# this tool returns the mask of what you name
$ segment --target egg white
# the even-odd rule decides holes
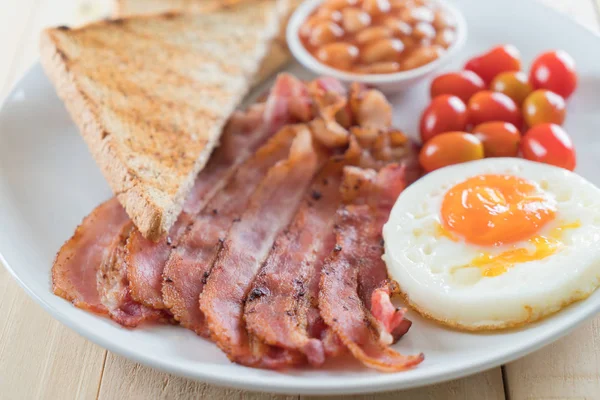
[[[443,168],[427,175],[406,189],[397,200],[383,231],[385,246],[385,259],[390,277],[398,282],[402,292],[410,306],[425,316],[452,327],[470,330],[484,330],[510,328],[534,321],[559,310],[572,302],[586,298],[600,285],[600,189],[575,173],[556,167],[514,158],[491,158]],[[440,222],[441,203],[448,189],[469,178],[480,174],[504,174],[522,177],[538,184],[540,188],[556,200],[557,209],[556,218],[538,233],[542,235],[561,225],[579,222],[579,227],[564,230],[560,239],[563,245],[557,252],[543,259],[514,265],[501,275],[490,277],[483,277],[478,267],[457,268],[469,264],[482,252],[497,254],[514,247],[512,246],[485,247],[454,241],[440,234],[436,227]],[[529,244],[524,242],[514,246],[528,248]]]

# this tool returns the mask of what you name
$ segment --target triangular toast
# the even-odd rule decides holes
[[[218,141],[224,124],[249,89],[250,83],[278,30],[287,5],[283,0],[256,0],[230,7],[220,7],[212,13],[187,14],[171,13],[148,16],[137,16],[99,22],[75,29],[63,27],[44,30],[41,40],[41,60],[46,71],[87,143],[92,154],[119,200],[140,231],[148,238],[155,239],[166,233],[179,215],[185,198]]]

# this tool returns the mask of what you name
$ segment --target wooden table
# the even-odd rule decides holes
[[[84,339],[54,320],[28,297],[4,269],[0,267],[0,399],[123,399],[127,398],[154,399],[176,398],[181,399],[225,399],[234,398],[270,400],[307,398],[302,396],[282,396],[226,389],[162,373],[111,353]],[[567,337],[525,358],[474,376],[424,388],[392,393],[357,396],[352,398],[379,399],[567,399],[600,399],[600,316],[585,324]],[[110,0],[19,0],[4,2],[0,7],[0,98],[4,98],[22,74],[37,59],[37,39],[41,28],[51,25],[78,23],[90,18],[109,4]],[[566,14],[596,32],[600,31],[600,0],[543,0],[550,6]]]

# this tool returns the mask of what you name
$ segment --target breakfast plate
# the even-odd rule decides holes
[[[322,394],[364,393],[421,386],[472,374],[514,360],[563,336],[600,310],[600,292],[596,292],[584,301],[574,304],[553,316],[520,329],[496,333],[467,333],[446,329],[409,311],[408,317],[414,322],[411,330],[394,348],[406,354],[425,353],[425,361],[416,368],[400,373],[382,373],[366,369],[350,358],[339,359],[319,369],[294,369],[280,372],[248,368],[230,363],[214,344],[186,330],[169,326],[153,326],[130,330],[76,308],[50,291],[49,272],[56,251],[85,216],[97,205],[112,195],[40,65],[35,65],[16,86],[5,102],[0,115],[0,251],[3,263],[23,288],[58,320],[92,341],[116,353],[161,370],[211,383],[253,390],[287,393]],[[600,55],[589,50],[599,45],[598,37],[576,24],[535,2],[518,0],[494,1],[460,0],[453,3],[464,13],[469,32],[465,45],[444,68],[448,70],[461,68],[468,57],[499,43],[512,43],[520,49],[527,65],[541,51],[557,47],[566,50],[577,60],[580,79],[579,89],[570,103],[565,127],[571,133],[578,152],[578,173],[600,186],[599,164],[600,140],[597,136],[600,125],[598,92],[600,88]],[[427,103],[428,91],[426,81],[390,98],[395,110],[394,123],[407,132],[417,132],[418,116]],[[302,78],[311,76],[298,63],[287,69]],[[273,82],[268,82],[254,91],[251,98],[259,95]]]

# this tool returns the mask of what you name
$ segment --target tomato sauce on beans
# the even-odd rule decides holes
[[[393,73],[417,68],[438,59],[454,42],[456,35],[456,26],[452,16],[442,8],[426,0],[325,0],[307,19],[300,28],[299,35],[304,47],[318,60],[331,67],[350,72],[365,74],[378,74]]]

